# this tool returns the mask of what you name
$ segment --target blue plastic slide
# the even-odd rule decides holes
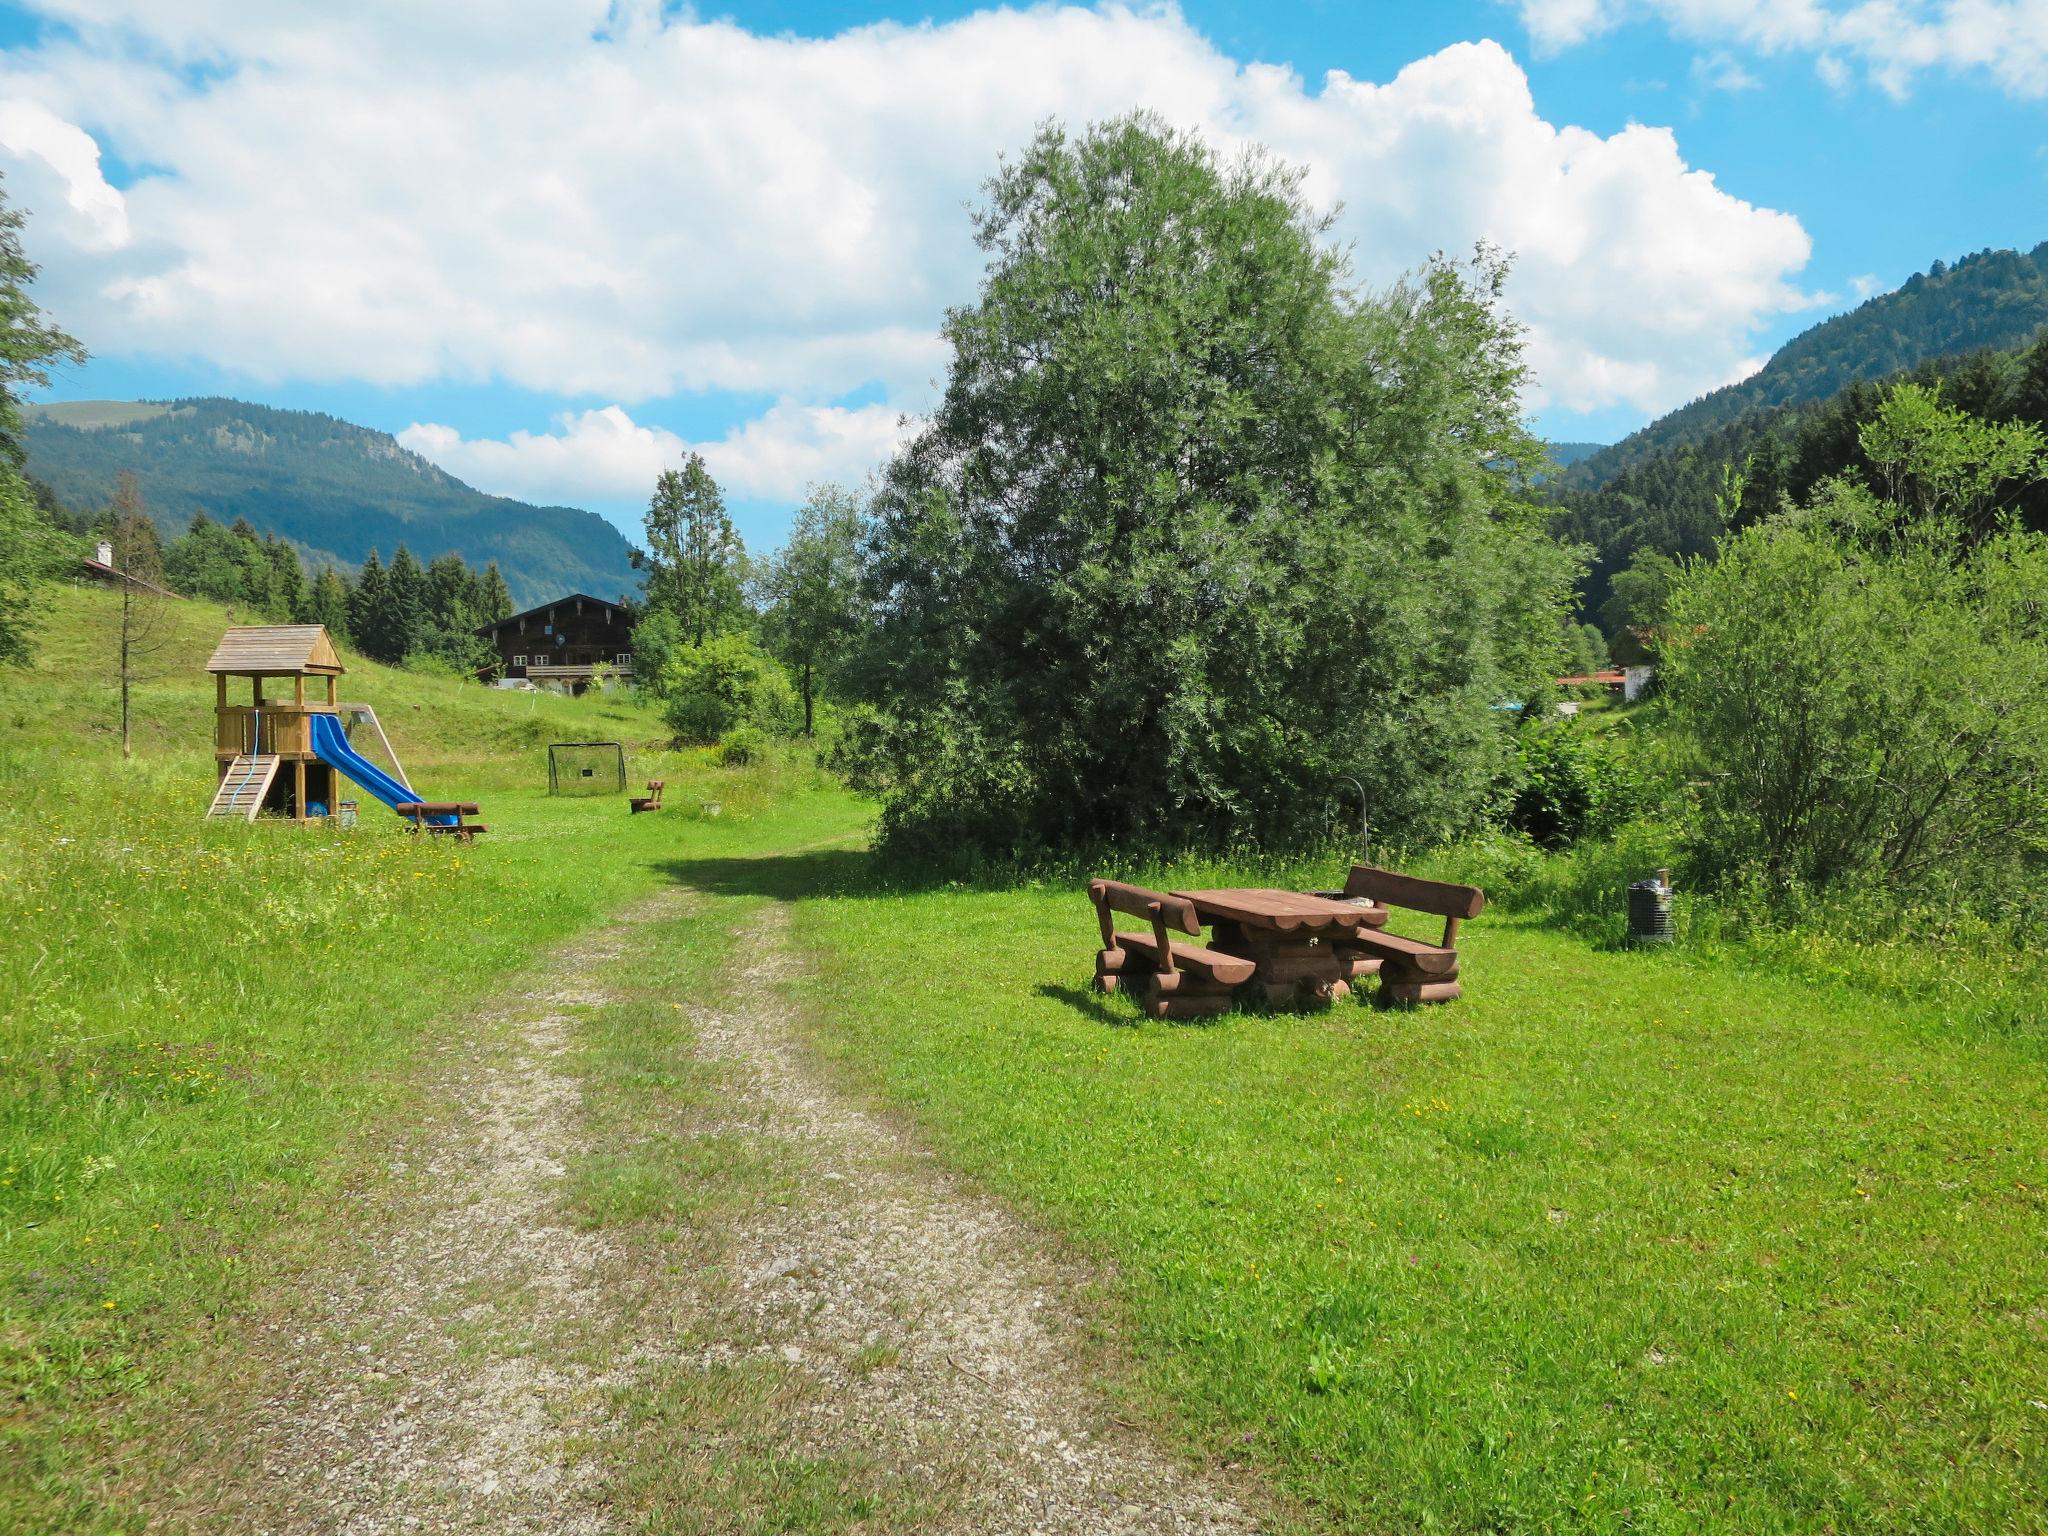
[[[373,797],[391,807],[420,801],[421,797],[401,781],[391,776],[352,749],[338,716],[317,713],[310,716],[313,751],[320,760],[343,773]],[[436,818],[450,822],[454,818]]]

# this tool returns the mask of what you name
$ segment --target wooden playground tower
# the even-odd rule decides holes
[[[302,824],[334,815],[339,776],[314,750],[312,718],[317,715],[347,717],[350,724],[367,719],[396,767],[396,757],[369,707],[338,702],[339,678],[345,670],[326,630],[320,625],[237,626],[227,632],[206,666],[218,684],[215,753],[219,784],[207,816],[252,821],[262,810],[285,815]],[[230,702],[230,678],[249,679],[248,703]],[[290,697],[266,698],[266,680],[291,679]],[[309,699],[309,690],[325,695]]]

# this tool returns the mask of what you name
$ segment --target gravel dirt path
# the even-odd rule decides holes
[[[825,1390],[808,1394],[810,1423],[792,1423],[792,1434],[827,1446],[850,1439],[910,1473],[945,1516],[933,1528],[968,1532],[1247,1532],[1258,1528],[1230,1496],[1118,1418],[1091,1380],[1077,1295],[1094,1280],[1000,1204],[967,1188],[902,1130],[851,1100],[819,1070],[780,987],[793,967],[788,906],[776,903],[746,922],[751,962],[736,991],[748,1007],[698,1017],[699,1049],[729,1068],[735,1092],[717,1132],[766,1138],[799,1171],[807,1197],[787,1210],[753,1212],[731,1232],[729,1308],[742,1314],[753,1348],[778,1354]],[[890,1362],[880,1369],[857,1368],[880,1349]]]
[[[646,1528],[610,1497],[620,1404],[742,1367],[774,1376],[750,1435],[776,1462],[822,1456],[880,1470],[878,1507],[852,1524],[863,1530],[1022,1533],[1250,1532],[1259,1528],[1228,1492],[1121,1418],[1090,1376],[1107,1351],[1089,1336],[1084,1294],[1098,1280],[998,1203],[964,1186],[904,1131],[839,1090],[811,1055],[782,983],[793,973],[785,903],[745,910],[745,966],[722,1009],[688,998],[698,1055],[724,1086],[681,1130],[771,1157],[788,1199],[714,1202],[687,1261],[653,1265],[624,1237],[582,1228],[567,1215],[562,1174],[589,1150],[573,1058],[579,1018],[618,1000],[608,986],[670,922],[738,919],[693,890],[656,896],[546,966],[547,986],[501,998],[466,1028],[434,1097],[445,1109],[390,1152],[398,1195],[380,1203],[252,1351],[268,1385],[245,1433],[245,1473],[206,1504],[222,1528],[283,1533],[594,1532]],[[728,1491],[699,1510],[673,1509],[656,1529],[766,1531]],[[715,1456],[684,1425],[672,1447],[678,1458]]]

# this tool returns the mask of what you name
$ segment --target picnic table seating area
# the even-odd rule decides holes
[[[1102,943],[1096,962],[1096,982],[1102,992],[1142,989],[1142,1006],[1154,1018],[1190,1018],[1225,1012],[1232,1006],[1236,987],[1252,978],[1256,962],[1170,937],[1175,932],[1199,937],[1202,927],[1193,904],[1184,898],[1120,882],[1097,879],[1087,888],[1098,914]],[[1117,932],[1113,912],[1142,917],[1150,923],[1150,932]]]
[[[665,780],[656,779],[647,782],[648,795],[629,798],[629,814],[634,815],[649,812],[658,812],[661,808],[663,791],[665,787]]]
[[[396,812],[410,821],[415,835],[422,831],[430,834],[451,836],[462,842],[471,842],[477,834],[489,831],[487,825],[466,820],[480,812],[479,804],[466,802],[403,802],[394,807]]]
[[[1342,891],[1303,893],[1261,887],[1164,892],[1101,878],[1087,887],[1098,916],[1102,942],[1096,961],[1096,984],[1102,992],[1139,992],[1146,1012],[1157,1019],[1195,1018],[1224,1012],[1242,995],[1279,1007],[1339,1001],[1358,983],[1378,975],[1380,1003],[1402,1005],[1449,1001],[1461,995],[1455,942],[1459,923],[1479,914],[1485,895],[1477,888],[1427,880],[1357,864]],[[1432,943],[1385,932],[1392,906],[1445,917],[1442,942]],[[1129,913],[1149,923],[1150,931],[1117,931],[1113,913]],[[1171,937],[1178,932],[1199,941],[1206,923],[1211,931],[1207,945]]]
[[[1380,962],[1382,1002],[1407,1005],[1450,1001],[1460,996],[1456,942],[1460,922],[1477,916],[1486,903],[1483,891],[1476,887],[1422,879],[1363,864],[1353,865],[1342,893],[1329,893],[1345,899],[1370,901],[1380,913],[1392,906],[1445,918],[1441,940],[1434,944],[1384,932],[1385,915],[1372,928],[1361,928],[1342,946],[1347,952]]]

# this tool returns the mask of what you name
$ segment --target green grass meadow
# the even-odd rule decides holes
[[[826,852],[774,865],[732,866],[708,878],[790,894],[819,964],[809,988],[817,1040],[854,1081],[910,1112],[959,1164],[1113,1263],[1153,1401],[1172,1405],[1208,1454],[1251,1458],[1333,1529],[1676,1532],[2038,1530],[2048,1508],[2048,1294],[2040,1262],[2048,1219],[2048,1085],[2038,1039],[1957,1041],[1944,1014],[1767,972],[1600,949],[1533,919],[1492,910],[1464,930],[1464,1001],[1410,1013],[1343,1004],[1322,1015],[1237,1013],[1201,1024],[1148,1022],[1128,1000],[1091,994],[1092,913],[1074,887],[865,893],[859,857]]]
[[[178,1364],[217,1321],[234,1317],[275,1233],[336,1195],[349,1150],[405,1117],[429,1052],[461,1047],[462,1010],[665,880],[678,843],[731,850],[750,845],[815,799],[858,824],[845,796],[813,788],[809,769],[717,767],[709,753],[653,750],[659,723],[631,702],[506,694],[350,661],[343,697],[372,704],[422,793],[479,798],[492,831],[471,846],[411,837],[367,795],[357,830],[210,823],[212,682],[200,669],[227,620],[212,604],[174,604],[154,678],[137,693],[137,757],[120,760],[105,669],[107,594],[64,589],[36,670],[0,674],[0,1066],[0,1370],[9,1405],[0,1419],[0,1529],[123,1529],[106,1510],[106,1451],[179,1389]],[[630,818],[621,799],[546,796],[546,741],[623,739],[634,774],[667,778],[668,812]]]
[[[352,662],[342,696],[374,705],[422,793],[481,800],[491,832],[470,848],[407,836],[370,801],[356,831],[209,824],[211,684],[200,669],[226,618],[208,604],[180,604],[138,708],[138,756],[123,763],[112,734],[105,593],[63,589],[36,669],[0,673],[0,1450],[0,1530],[129,1531],[149,1511],[148,1471],[121,1449],[157,1434],[297,1232],[311,1230],[377,1139],[415,1109],[432,1052],[463,1049],[466,1010],[635,899],[674,881],[705,893],[688,932],[647,931],[663,958],[619,1015],[585,1025],[595,1155],[565,1191],[585,1219],[659,1242],[696,1204],[772,1194],[773,1169],[669,1165],[661,1122],[699,1092],[666,988],[689,994],[764,900],[789,901],[806,966],[792,987],[815,1043],[853,1090],[905,1116],[959,1167],[1104,1263],[1112,1297],[1104,1323],[1137,1364],[1113,1389],[1201,1457],[1251,1463],[1311,1530],[1506,1532],[2040,1532],[2048,1514],[2048,997],[2032,960],[1999,964],[1982,998],[1963,959],[1703,942],[1652,955],[1607,946],[1534,896],[1492,908],[1464,929],[1462,1002],[1413,1012],[1240,1013],[1174,1025],[1089,990],[1096,929],[1079,881],[905,884],[859,850],[869,811],[793,754],[738,770],[657,746],[659,722],[630,700],[516,696]],[[634,779],[667,778],[667,811],[629,818],[619,798],[548,799],[547,741],[623,739]],[[635,1403],[625,1504],[650,1510],[707,1463],[661,1459],[702,1405]],[[1181,886],[1232,881],[1214,868],[1113,872]],[[857,1530],[874,1515],[865,1494],[816,1528]],[[1337,863],[1287,874],[1309,886],[1339,877]]]

